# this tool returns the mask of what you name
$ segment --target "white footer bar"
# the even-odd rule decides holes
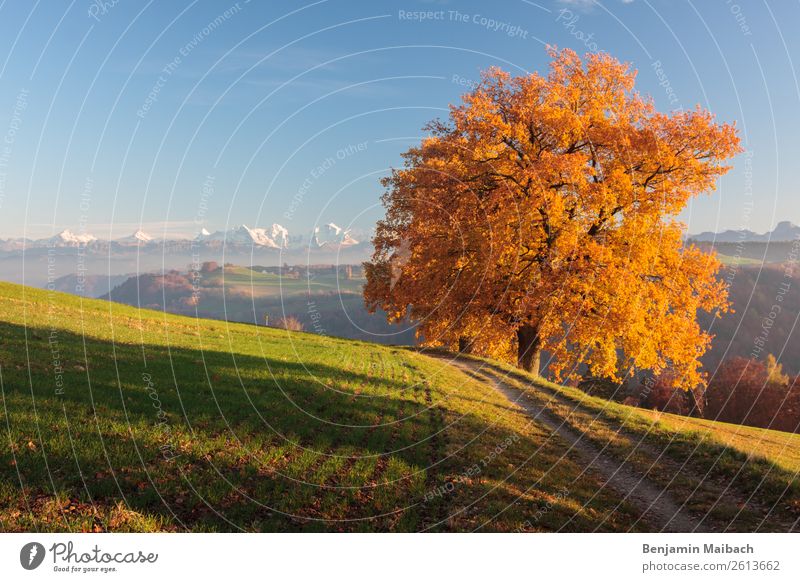
[[[800,538],[793,534],[291,534],[37,534],[0,534],[0,571],[7,580],[90,579],[119,581],[201,576],[205,579],[261,574],[275,580],[382,581],[454,579],[459,581],[505,579],[539,580],[568,575],[568,579],[605,580],[800,580]]]

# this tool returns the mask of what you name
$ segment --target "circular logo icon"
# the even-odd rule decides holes
[[[20,552],[20,562],[23,568],[27,570],[33,570],[40,566],[45,557],[45,549],[43,545],[37,542],[30,542],[23,546]]]

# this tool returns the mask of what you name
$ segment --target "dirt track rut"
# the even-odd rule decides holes
[[[461,360],[452,360],[450,364],[480,379],[500,392],[513,404],[517,406],[540,425],[550,430],[568,444],[589,470],[593,470],[604,478],[608,486],[641,511],[643,520],[658,530],[666,532],[681,532],[700,531],[698,520],[694,519],[658,485],[652,482],[625,462],[610,455],[584,438],[583,434],[567,426],[562,420],[526,396],[524,392],[506,383],[478,363]]]

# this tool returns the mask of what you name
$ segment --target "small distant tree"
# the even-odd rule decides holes
[[[219,270],[219,264],[215,261],[208,261],[202,263],[200,270],[203,273],[211,273]]]
[[[772,354],[768,354],[766,362],[767,374],[769,381],[776,384],[784,385],[788,385],[790,381],[790,377],[786,374],[783,373],[782,366]]]
[[[304,331],[304,327],[301,321],[297,318],[293,316],[285,316],[277,319],[275,323],[276,328],[284,329],[290,331]]]

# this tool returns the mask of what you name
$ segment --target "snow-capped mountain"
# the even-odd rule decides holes
[[[230,245],[247,245],[271,248],[281,248],[285,238],[288,242],[288,231],[283,227],[277,224],[273,224],[270,234],[265,228],[253,228],[243,225],[227,231],[218,231],[212,234],[203,235],[203,240],[210,241],[220,241]],[[280,244],[272,237],[280,237]]]
[[[341,246],[351,246],[360,244],[360,242],[352,237],[349,230],[345,231],[341,241]]]
[[[98,255],[106,253],[126,253],[135,251],[139,254],[150,252],[171,255],[184,254],[193,250],[216,252],[231,247],[235,252],[257,250],[267,252],[280,250],[290,253],[304,250],[318,251],[320,256],[352,247],[351,254],[362,247],[361,243],[353,237],[351,230],[342,228],[332,222],[316,228],[311,238],[310,249],[303,243],[303,236],[291,236],[288,229],[276,223],[267,228],[252,227],[241,225],[230,229],[211,232],[204,227],[192,238],[156,238],[140,229],[128,236],[111,240],[99,239],[88,233],[77,233],[68,229],[50,238],[34,240],[18,238],[5,240],[0,239],[0,252],[12,255],[23,251],[42,252],[48,248],[77,249],[86,248],[86,252]]]
[[[783,242],[792,241],[800,238],[800,226],[796,225],[789,221],[783,221],[778,223],[772,231],[763,234],[759,234],[749,230],[728,230],[718,233],[706,231],[706,232],[687,236],[690,240],[701,242],[732,243],[745,242]]]
[[[90,234],[86,233],[74,233],[67,228],[53,237],[38,240],[33,242],[32,246],[63,247],[75,247],[83,245],[87,245],[97,241],[97,238]]]
[[[282,248],[288,248],[289,244],[289,231],[284,227],[278,224],[273,224],[271,230],[271,234],[272,240]]]
[[[324,226],[324,232],[320,227],[316,227],[312,236],[312,247],[323,248],[337,248],[353,246],[359,244],[359,241],[352,237],[351,230],[346,230],[333,223],[329,223]]]
[[[0,250],[8,252],[13,251],[17,251],[24,248],[29,247],[33,242],[32,240],[25,238],[11,238],[13,239],[0,240]]]
[[[151,242],[155,239],[153,237],[141,230],[137,230],[137,231],[130,235],[116,240],[115,242],[125,244],[146,244]]]

